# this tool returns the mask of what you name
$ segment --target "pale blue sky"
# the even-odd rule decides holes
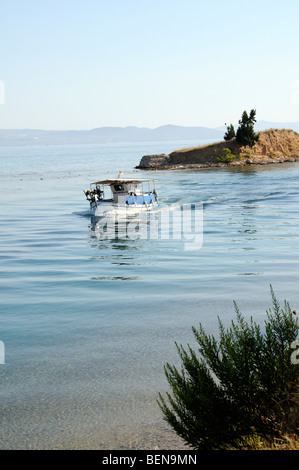
[[[5,91],[5,103],[0,105],[0,128],[79,129],[88,129],[104,126],[120,126],[157,127],[165,124],[216,127],[228,122],[237,122],[243,110],[257,109],[257,120],[282,121],[299,121],[299,0],[253,0],[246,2],[231,0],[46,0],[0,0],[0,80]]]

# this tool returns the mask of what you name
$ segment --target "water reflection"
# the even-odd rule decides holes
[[[231,167],[226,168],[223,170],[227,173],[235,174],[236,173],[241,173],[242,175],[249,176],[255,176],[260,170],[259,166],[250,165],[246,166],[240,165],[241,166]]]
[[[181,205],[175,204],[157,210],[141,212],[133,214],[119,211],[100,217],[92,217],[90,227],[89,227],[91,245],[96,246],[100,249],[114,248],[122,250],[130,249],[139,250],[145,246],[145,243],[151,242],[151,246],[158,246],[160,242],[168,242],[168,249],[193,250],[197,250],[201,248],[203,235],[203,205],[200,203],[190,203]]]
[[[119,281],[119,280],[124,281],[134,281],[142,279],[141,277],[137,276],[99,276],[95,277],[91,277],[91,280],[102,281],[102,280]]]
[[[92,216],[89,228],[89,234],[92,247],[96,247],[102,250],[108,249],[124,251],[129,250],[138,250],[138,242],[140,238],[147,239],[144,235],[147,225],[146,214],[142,216],[135,214],[134,216],[124,217],[116,215],[112,215],[101,217]],[[143,238],[139,236],[143,234]],[[122,255],[120,259],[124,259]]]

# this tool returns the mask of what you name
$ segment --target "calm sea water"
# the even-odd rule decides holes
[[[217,336],[219,315],[226,325],[234,318],[233,299],[237,302],[244,315],[262,323],[271,304],[270,283],[282,303],[286,298],[293,308],[299,308],[298,275],[299,222],[298,163],[238,169],[215,169],[191,171],[147,172],[133,169],[144,154],[167,152],[194,144],[194,142],[160,142],[147,144],[0,148],[1,211],[0,252],[1,325],[0,340],[5,344],[5,364],[0,364],[1,406],[0,448],[5,449],[107,449],[152,448],[156,435],[166,432],[156,400],[157,394],[168,389],[162,366],[167,362],[179,364],[174,342],[194,344],[191,327],[202,323],[206,331]],[[90,215],[83,191],[95,179],[115,177],[120,169],[129,177],[154,177],[163,212],[184,204],[203,204],[203,244],[201,248],[186,251],[181,240],[167,239],[114,238],[98,239],[95,222]]]

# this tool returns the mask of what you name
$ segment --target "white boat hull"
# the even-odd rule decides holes
[[[99,217],[105,216],[111,214],[118,214],[122,215],[127,214],[137,214],[141,212],[151,211],[155,207],[157,206],[157,203],[143,204],[130,204],[132,205],[109,202],[102,201],[92,205],[91,210],[94,216]]]

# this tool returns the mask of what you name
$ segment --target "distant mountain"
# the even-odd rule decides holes
[[[133,126],[125,127],[102,127],[89,130],[71,130],[67,131],[47,130],[23,129],[0,130],[0,147],[9,146],[56,145],[95,144],[116,143],[141,142],[166,141],[198,140],[207,139],[222,140],[226,129],[225,127],[214,128],[202,127],[187,127],[172,125],[166,125],[153,129]],[[299,132],[299,122],[291,123],[277,123],[264,121],[260,121],[256,123],[255,129],[258,131],[270,128],[287,128]]]
[[[0,130],[0,146],[20,146],[43,145],[83,144],[141,142],[186,140],[219,139],[223,138],[223,132],[216,129],[201,127],[184,127],[172,125],[166,125],[154,129],[146,128],[141,128],[132,126],[126,127],[103,127],[90,130],[72,130],[68,131],[40,130],[27,129],[21,130]]]

